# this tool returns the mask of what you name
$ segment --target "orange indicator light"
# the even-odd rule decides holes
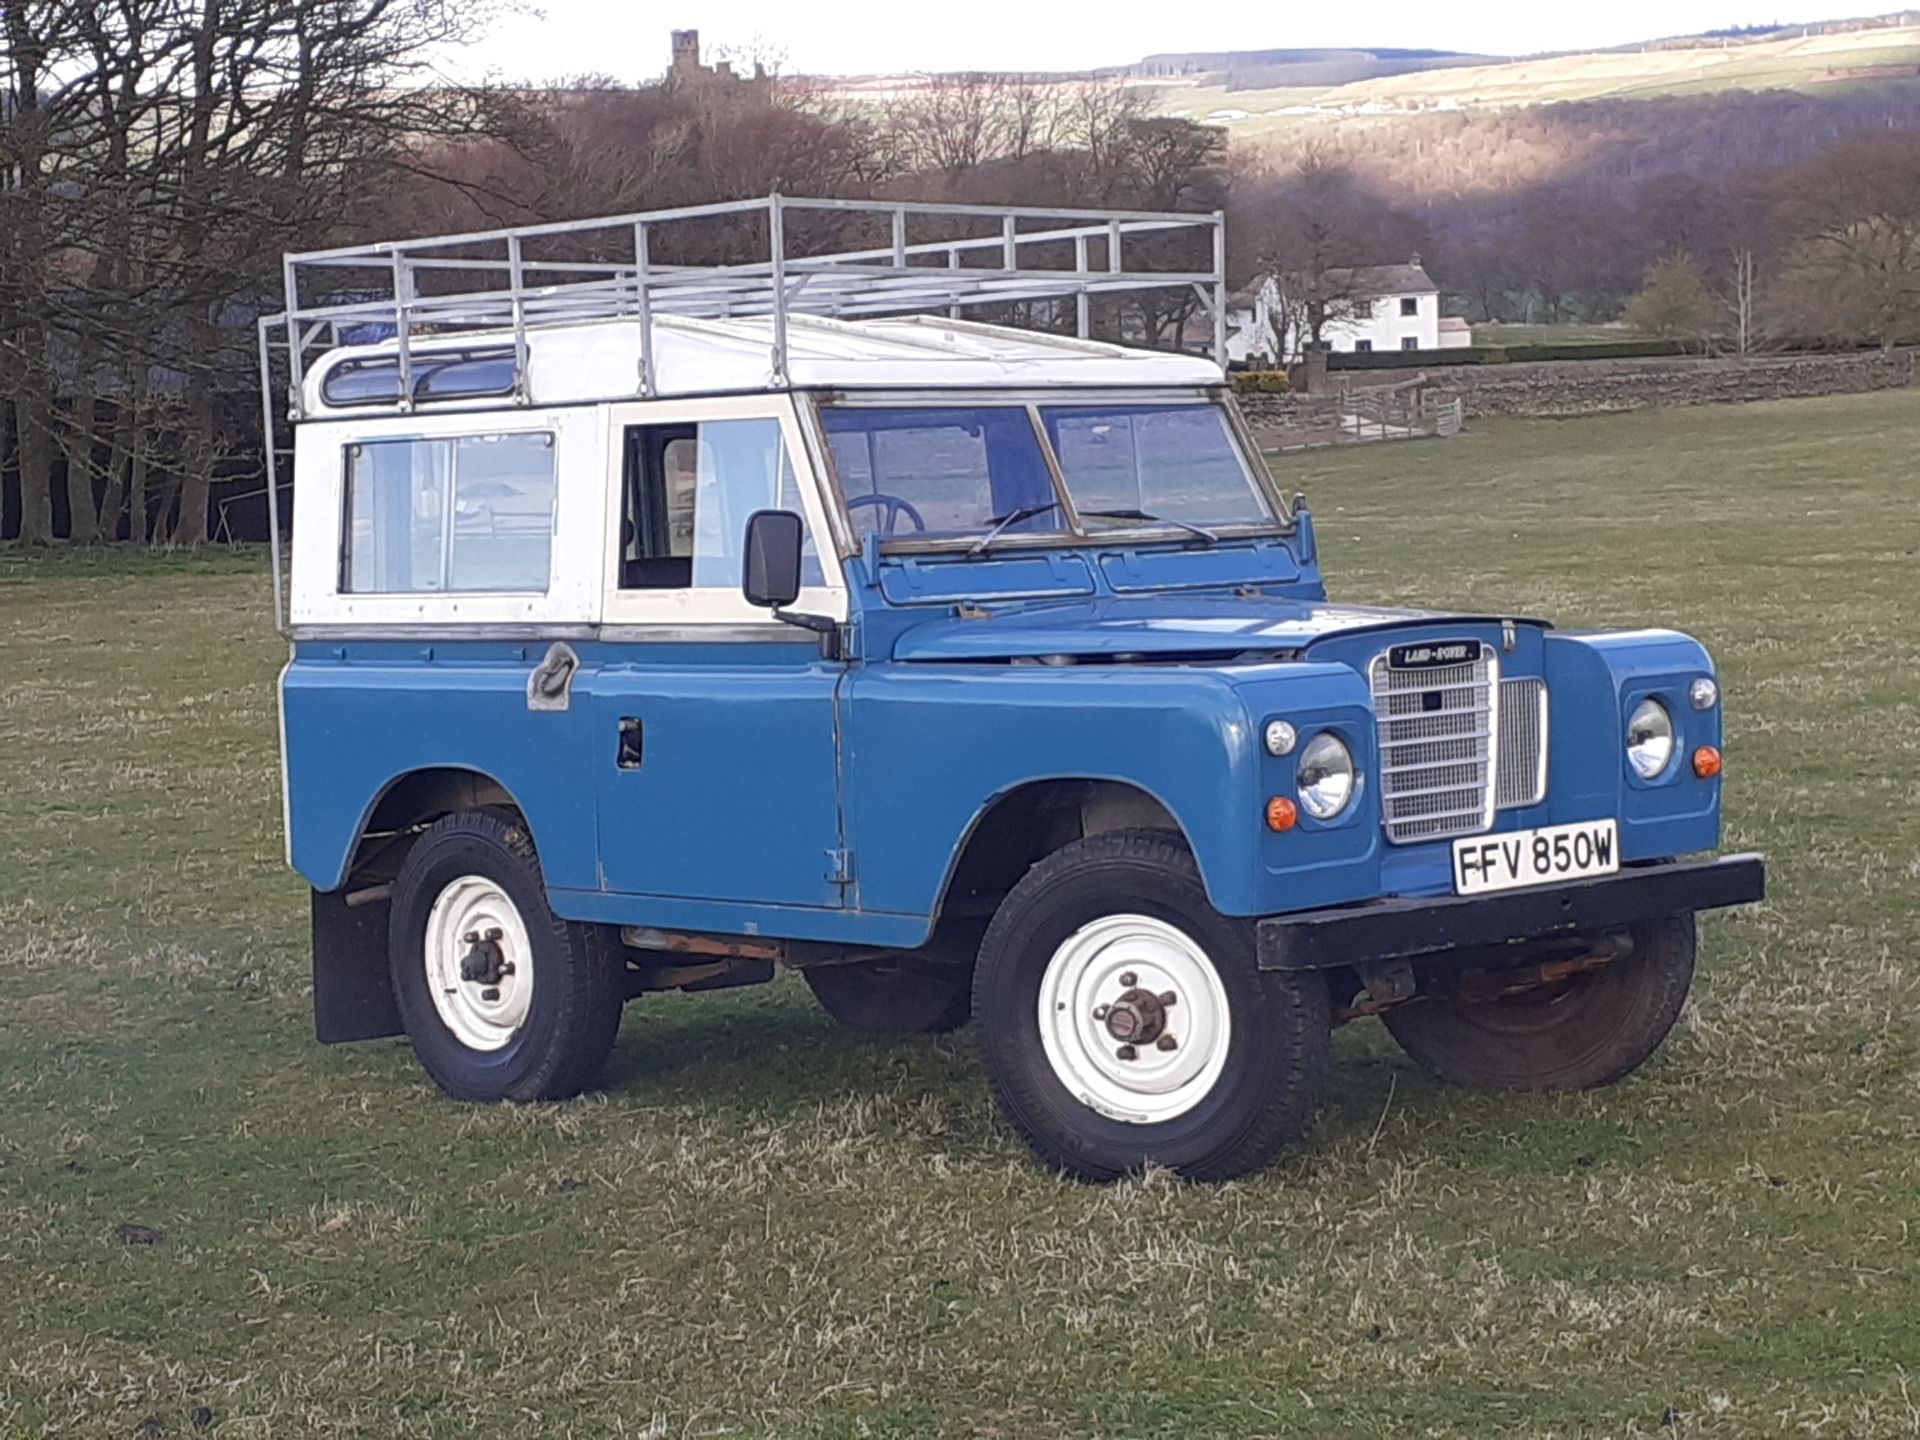
[[[1702,779],[1712,779],[1722,774],[1723,762],[1721,753],[1716,747],[1704,746],[1697,749],[1693,756],[1693,768],[1696,776]]]
[[[1269,801],[1266,810],[1266,822],[1270,830],[1277,832],[1285,832],[1295,827],[1298,820],[1298,810],[1294,801],[1284,796],[1276,796]]]

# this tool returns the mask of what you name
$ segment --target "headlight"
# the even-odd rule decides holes
[[[1641,702],[1632,713],[1628,723],[1626,735],[1626,754],[1634,772],[1643,779],[1652,780],[1664,773],[1671,765],[1675,751],[1675,733],[1672,718],[1663,704],[1651,698]]]
[[[1353,758],[1347,746],[1333,734],[1322,732],[1306,745],[1300,761],[1297,775],[1299,796],[1303,808],[1316,819],[1329,820],[1341,813],[1351,801],[1355,780]]]

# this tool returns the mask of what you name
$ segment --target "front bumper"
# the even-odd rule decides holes
[[[1761,855],[1745,854],[1700,861],[1675,861],[1628,868],[1608,876],[1487,895],[1390,899],[1266,918],[1257,923],[1258,966],[1266,970],[1312,970],[1407,959],[1613,929],[1690,912],[1756,902],[1765,896],[1765,867]]]

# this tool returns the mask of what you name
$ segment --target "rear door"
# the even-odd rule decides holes
[[[828,908],[848,902],[840,823],[836,707],[845,666],[823,659],[818,635],[781,623],[745,602],[740,587],[741,544],[749,514],[767,508],[795,509],[808,521],[807,590],[796,608],[845,616],[846,596],[789,400],[774,396],[682,402],[650,402],[616,409],[612,418],[613,486],[604,642],[579,683],[590,695],[592,772],[595,776],[602,890],[675,899]],[[685,923],[697,929],[705,922],[691,910]]]

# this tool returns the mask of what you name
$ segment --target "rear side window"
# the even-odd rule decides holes
[[[341,587],[343,593],[545,593],[549,582],[555,494],[554,440],[551,433],[524,433],[364,442],[347,447]]]

